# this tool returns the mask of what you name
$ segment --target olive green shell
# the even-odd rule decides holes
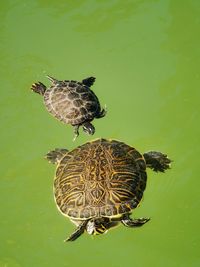
[[[60,211],[65,215],[75,219],[88,219],[94,217],[116,217],[128,212],[137,207],[142,198],[146,185],[146,165],[143,157],[138,151],[124,143],[114,140],[98,139],[87,143],[67,153],[63,157],[58,164],[54,184],[54,192],[57,205]]]
[[[99,113],[101,108],[99,101],[97,97],[91,89],[87,86],[80,82],[74,81],[59,81],[55,80],[51,87],[46,90],[44,94],[44,102],[47,109],[51,114],[59,120],[67,124],[76,125],[80,125],[86,121],[92,121]]]

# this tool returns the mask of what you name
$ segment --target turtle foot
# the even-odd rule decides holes
[[[40,82],[32,84],[31,89],[33,91],[36,93],[41,94],[39,95],[44,95],[45,91],[46,91],[46,87],[43,83]]]

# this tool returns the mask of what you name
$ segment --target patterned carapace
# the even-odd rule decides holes
[[[54,184],[55,190],[55,198],[60,211],[72,218],[87,218],[105,216],[113,216],[125,213],[136,207],[141,200],[146,184],[146,179],[145,164],[143,156],[133,148],[121,142],[115,141],[109,141],[102,139],[83,145],[68,153],[61,160],[56,172],[56,176]]]

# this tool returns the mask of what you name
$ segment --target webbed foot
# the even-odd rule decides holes
[[[68,238],[64,240],[64,242],[73,241],[74,241],[83,234],[85,229],[88,222],[88,220],[84,221],[77,227],[77,228]]]
[[[121,221],[124,226],[129,227],[139,227],[143,225],[149,221],[151,219],[149,218],[145,218],[131,219],[128,214],[125,214],[122,219]]]
[[[36,93],[41,94],[39,95],[44,95],[45,91],[46,91],[46,87],[43,83],[40,82],[32,84],[31,89],[33,91]]]
[[[65,149],[55,148],[57,149],[48,152],[45,157],[50,163],[54,164],[58,164],[59,162],[62,158],[68,151],[69,150]]]
[[[87,78],[82,80],[82,83],[87,86],[90,87],[94,84],[96,78],[94,77],[89,77]]]
[[[93,135],[95,132],[95,128],[90,122],[87,122],[83,123],[82,127],[83,125],[83,130],[86,134],[91,135]]]
[[[153,171],[158,172],[158,171],[163,172],[168,169],[170,168],[170,163],[172,162],[167,156],[167,155],[160,152],[152,151],[150,151],[143,154],[143,155],[145,159],[147,167],[151,168]]]

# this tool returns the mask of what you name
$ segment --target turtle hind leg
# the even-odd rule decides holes
[[[89,77],[87,78],[82,80],[82,83],[87,86],[90,87],[94,84],[96,78],[94,77]]]
[[[61,159],[68,151],[67,149],[62,149],[56,148],[56,149],[51,151],[47,153],[45,157],[49,162],[53,164],[57,164]]]
[[[39,95],[44,95],[45,91],[46,91],[46,87],[43,83],[40,82],[32,84],[31,89],[33,91],[36,93],[41,94]]]
[[[64,240],[65,241],[63,242],[74,241],[84,233],[86,226],[88,222],[88,220],[84,221],[77,227],[77,228],[68,238]]]
[[[158,171],[163,172],[171,167],[170,166],[171,161],[167,156],[167,155],[160,152],[152,151],[150,151],[143,154],[143,155],[145,159],[147,167],[151,168],[153,171],[158,172]]]
[[[126,214],[122,217],[121,222],[122,224],[127,227],[139,227],[143,225],[149,221],[151,219],[149,218],[145,218],[131,219],[129,215],[130,214]]]

